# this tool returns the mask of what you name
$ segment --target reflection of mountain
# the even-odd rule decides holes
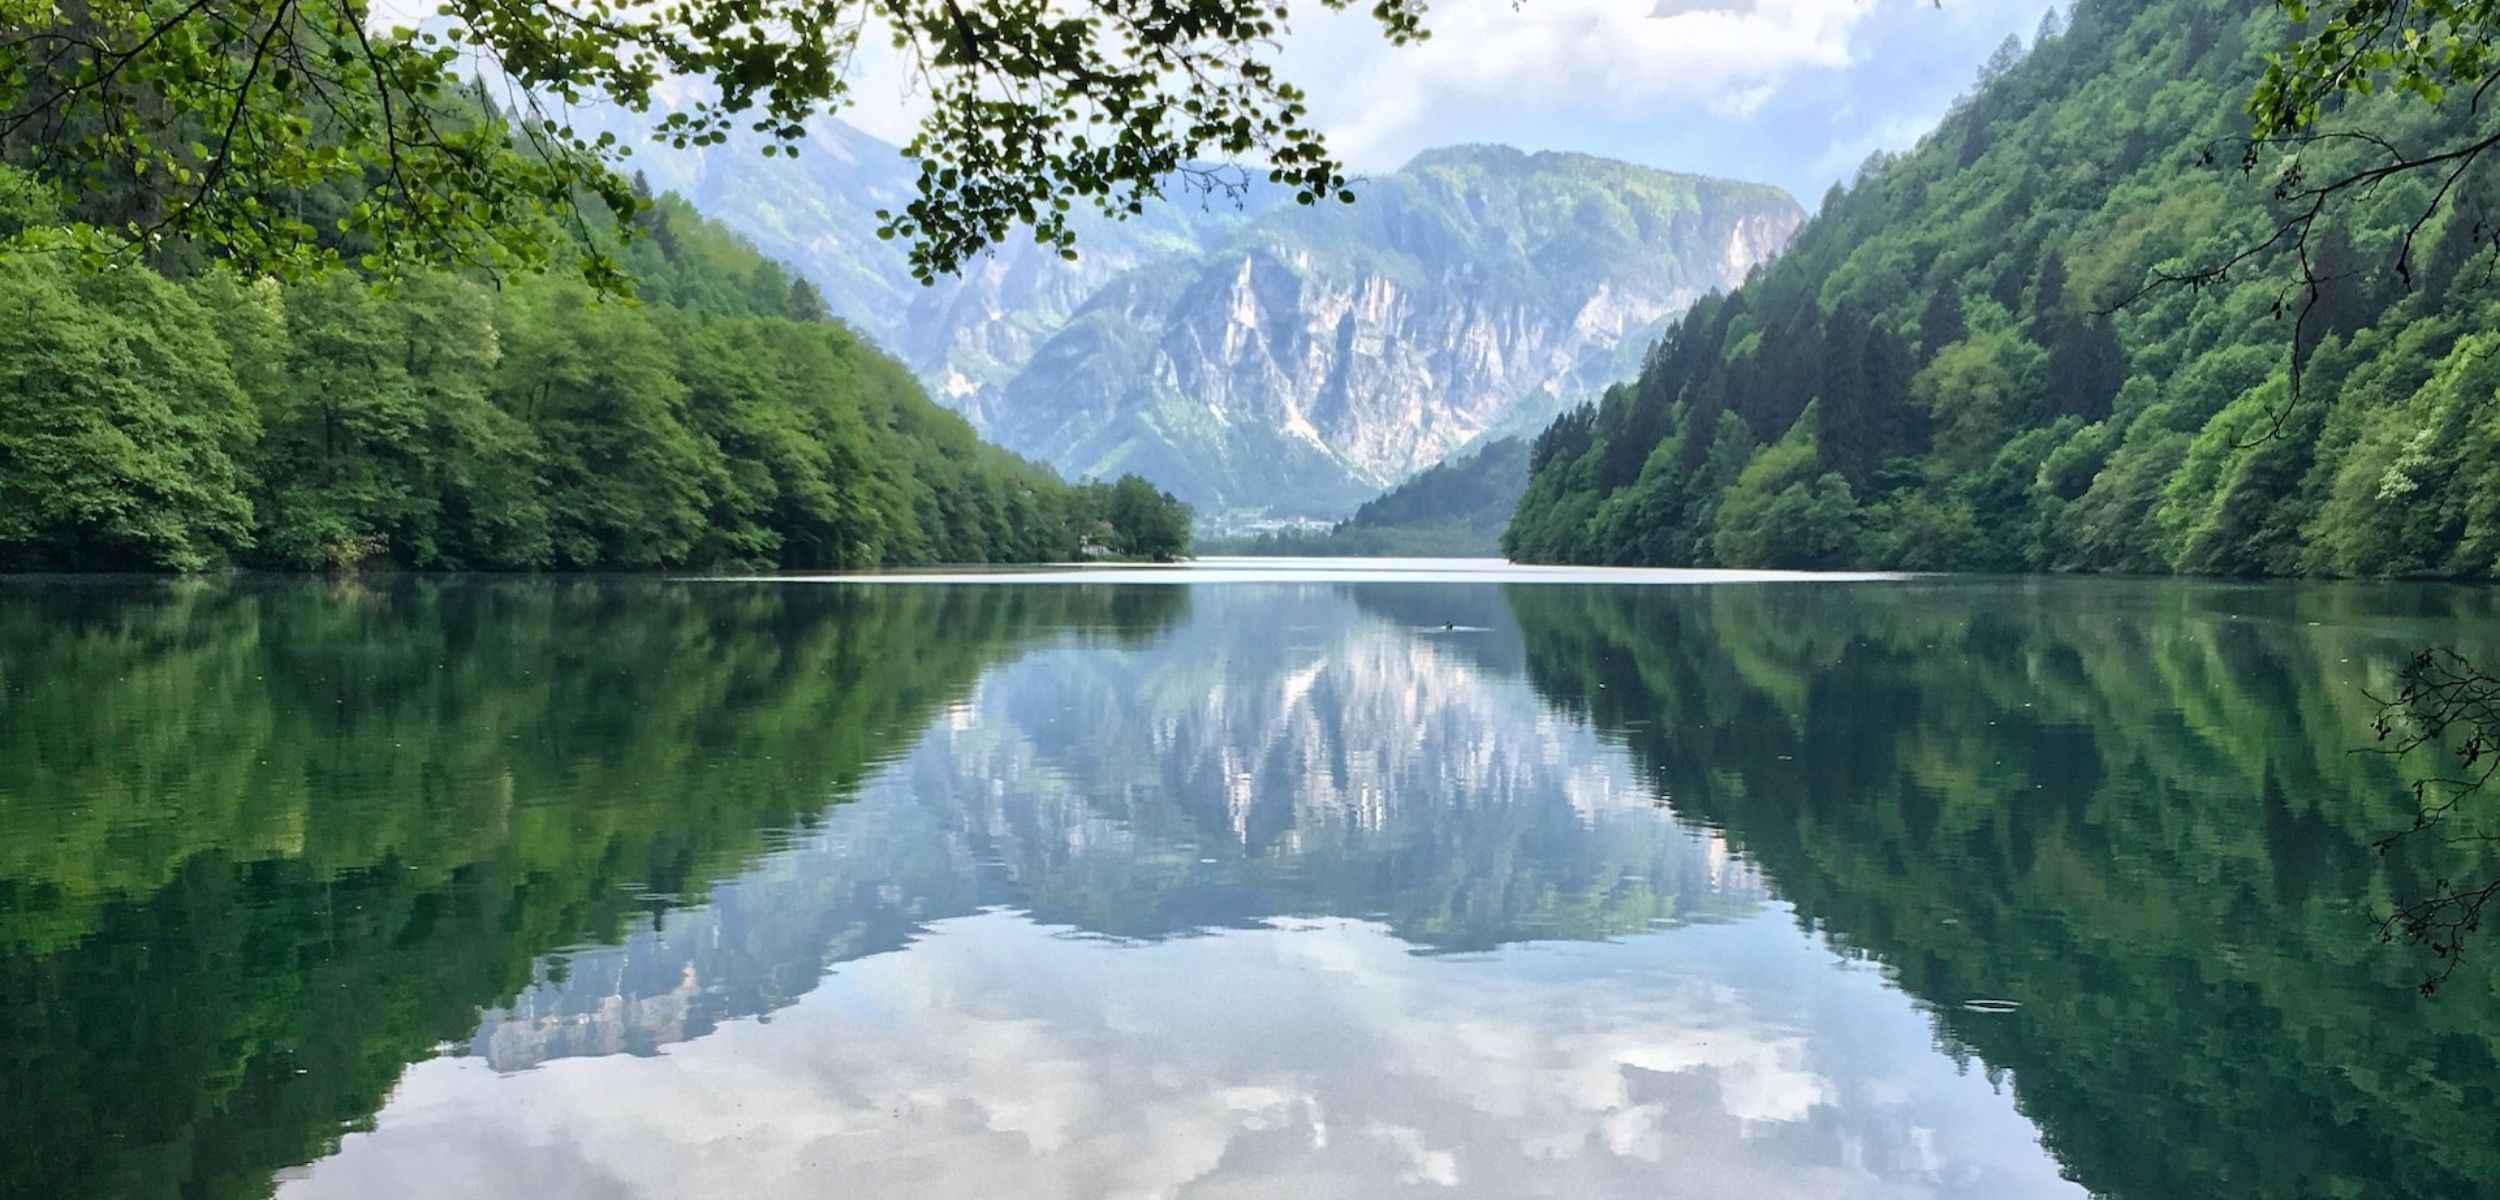
[[[1752,1195],[2047,1192],[2024,1116],[2084,1186],[2127,1200],[2218,1195],[2472,1196],[2500,1172],[2479,1100],[2500,1088],[2500,1044],[2488,957],[2435,1005],[2411,997],[2409,965],[2367,939],[2370,899],[2422,872],[2500,871],[2500,862],[2375,862],[2366,841],[2406,811],[2382,762],[2345,754],[2391,652],[2500,627],[2488,593],[2073,582],[1820,586],[693,587],[657,584],[18,586],[0,592],[0,970],[2,1071],[0,1197],[251,1195],[390,1107],[397,1121],[321,1168],[348,1195],[362,1170],[485,1143],[476,1124],[656,1165],[745,1173],[752,1129],[892,1140],[901,1120],[969,1195],[1004,1191],[1002,1137],[1045,1143],[1141,1189],[1220,1160],[1284,1192],[1300,1167],[1420,1189],[1456,1170],[1484,1194],[1639,1192],[1671,1163]],[[542,1177],[507,1172],[432,1193],[567,1195]],[[915,1194],[897,1156],[851,1155],[852,1172]],[[2017,1000],[2015,1012],[1963,1012],[1979,996]],[[1935,1037],[1891,985],[1934,1008]],[[601,1195],[603,1160],[568,1183]]]
[[[12,737],[0,771],[0,1028],[13,1057],[0,1076],[0,1197],[256,1195],[275,1169],[325,1154],[343,1130],[368,1119],[405,1066],[475,1027],[477,1011],[528,986],[534,957],[564,945],[611,941],[745,868],[808,827],[962,692],[985,666],[1055,636],[1115,644],[1169,621],[1188,604],[1182,589],[842,589],[536,581],[446,585],[420,581],[393,585],[17,583],[0,592],[0,724]],[[671,980],[637,977],[611,1031],[695,1030],[703,1012]],[[754,974],[751,987],[805,987],[805,980]]]
[[[530,985],[486,1013],[469,1042],[469,1050],[501,1070],[517,1070],[558,1058],[619,1053],[649,1054],[668,1044],[708,1034],[723,1021],[772,1012],[812,989],[835,964],[904,947],[928,921],[974,911],[1001,898],[981,871],[971,847],[915,806],[899,803],[883,774],[822,828],[710,889],[705,904],[666,912],[613,946],[585,947],[535,964]]]
[[[1527,689],[1476,668],[1454,645],[1482,633],[1446,633],[1363,617],[1346,589],[1307,588],[1203,595],[1191,621],[1148,655],[1039,657],[994,676],[975,694],[980,725],[955,736],[949,772],[918,775],[921,796],[948,795],[975,839],[1008,866],[1038,918],[1121,935],[1152,936],[1174,928],[1251,923],[1278,914],[1378,915],[1409,941],[1445,949],[1478,948],[1527,937],[1599,937],[1725,909],[1706,862],[1707,844],[1661,817],[1649,792],[1577,725],[1545,720]],[[1004,793],[978,794],[999,777],[1014,781]],[[1086,852],[1109,838],[1119,853]]]
[[[648,1051],[796,999],[833,963],[902,946],[922,922],[1005,902],[1046,923],[1132,938],[1263,925],[1279,916],[1373,916],[1409,942],[1438,949],[1480,949],[1528,938],[1594,938],[1745,911],[1764,895],[1759,878],[1709,836],[1679,828],[1587,729],[1546,718],[1521,680],[1486,674],[1463,650],[1494,631],[1448,633],[1367,615],[1413,602],[1414,591],[1314,587],[1201,592],[1189,621],[1152,644],[1117,653],[1082,647],[1040,651],[992,673],[823,830],[614,948],[580,951],[482,1024],[471,1048],[505,1070],[567,1055]],[[1496,591],[1447,588],[1440,611],[1486,613]]]
[[[1802,920],[1895,971],[1902,987],[1934,1004],[1944,1039],[2003,1071],[2073,1178],[2109,1197],[2295,1196],[2452,1197],[2487,1194],[2500,1169],[2487,1104],[2500,1087],[2500,966],[2484,955],[2448,1001],[2424,1005],[2409,989],[2418,967],[2370,936],[2382,898],[2434,878],[2500,874],[2500,856],[2461,851],[2443,862],[2376,860],[2369,841],[2408,819],[2407,797],[2381,758],[2352,754],[2392,665],[2419,645],[2500,628],[2489,591],[2118,583],[1957,583],[1863,588],[1513,589],[1536,686],[1560,711],[1613,730],[1682,813],[1713,823],[1765,869]],[[2012,1013],[1964,1012],[1974,996],[2017,1000]]]

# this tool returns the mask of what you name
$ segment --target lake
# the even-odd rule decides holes
[[[13,580],[0,583],[1,1194],[11,1197],[1205,1196],[2468,1197],[2500,1181],[2500,944],[2424,1000],[2421,958],[2374,936],[2390,898],[2500,859],[2422,846],[2383,860],[2370,843],[2411,816],[2401,769],[2359,749],[2405,655],[2432,642],[2500,656],[2500,591],[2411,585],[1841,577],[1511,568],[1475,562],[1277,562],[828,579]]]

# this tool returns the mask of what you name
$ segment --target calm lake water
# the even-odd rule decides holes
[[[2474,1197],[2500,1190],[2500,946],[2425,1002],[2419,960],[2373,937],[2390,896],[2500,860],[2378,858],[2369,842],[2410,815],[2399,772],[2357,748],[2402,656],[2434,641],[2500,656],[2500,591],[2424,587],[2068,580],[1794,579],[1692,572],[1521,571],[1462,562],[1338,562],[820,580],[0,581],[0,1194],[12,1197],[1147,1197],[1151,1196]]]

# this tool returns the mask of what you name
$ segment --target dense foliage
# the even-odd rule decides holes
[[[737,4],[600,0],[584,12],[562,3],[459,0],[381,10],[363,0],[311,5],[285,0],[0,1],[0,160],[28,167],[71,210],[103,192],[128,202],[78,213],[66,226],[92,251],[169,242],[202,246],[255,272],[296,278],[360,259],[368,269],[539,266],[594,241],[584,192],[606,201],[595,213],[630,213],[631,197],[617,172],[631,141],[572,123],[576,108],[660,109],[650,139],[680,150],[717,147],[738,131],[758,136],[766,157],[799,151],[809,122],[846,106],[861,47],[887,42],[925,108],[909,150],[920,166],[915,196],[880,216],[879,234],[904,239],[922,279],[950,272],[1018,227],[1072,256],[1071,209],[1135,212],[1180,171],[1207,188],[1243,187],[1247,176],[1196,169],[1203,158],[1256,159],[1304,204],[1350,196],[1345,170],[1306,119],[1302,93],[1273,63],[1286,0],[1088,0],[1056,7],[1007,2],[766,0]],[[1376,0],[1368,10],[1382,37],[1397,45],[1424,37],[1418,0]],[[624,285],[607,253],[572,255],[601,288]],[[303,194],[347,187],[358,194],[336,209],[296,203]]]
[[[1910,153],[1871,160],[1848,189],[1835,189],[1783,258],[1732,294],[1704,299],[1655,348],[1638,379],[1557,420],[1531,449],[1532,481],[1503,544],[1518,559],[1691,564],[2490,577],[2500,562],[2500,296],[2487,220],[2500,191],[2486,173],[2466,172],[2438,205],[2442,172],[2400,173],[2335,198],[2308,233],[2308,270],[2283,243],[2198,286],[2144,287],[2267,245],[2281,223],[2282,177],[2242,174],[2228,148],[2250,131],[2243,103],[2291,28],[2274,8],[2213,0],[2084,0],[2065,30],[2050,22],[2027,54],[2010,42],[1986,68],[1980,86]],[[2290,160],[2259,156],[2261,168],[2334,179],[2382,154],[2371,139],[2331,134],[2361,128],[2387,144],[2451,144],[2495,120],[2456,97],[2437,107],[2406,97],[2352,100]]]
[[[1321,532],[1275,531],[1209,549],[1258,555],[1389,556],[1491,556],[1498,553],[1501,534],[1526,484],[1527,444],[1517,438],[1499,438],[1438,464],[1360,506],[1351,517]]]
[[[210,268],[177,279],[140,266],[89,273],[74,258],[27,249],[0,257],[0,392],[15,399],[0,410],[0,568],[190,570],[233,564],[301,570],[380,565],[429,569],[824,567],[1072,559],[1089,543],[1144,557],[1174,557],[1186,548],[1187,512],[1143,484],[1068,486],[1049,470],[979,443],[967,423],[929,402],[902,367],[827,317],[815,290],[669,198],[646,207],[626,258],[645,302],[606,302],[572,279],[527,276],[498,288],[450,274],[412,275],[381,291],[344,274],[288,286]]]

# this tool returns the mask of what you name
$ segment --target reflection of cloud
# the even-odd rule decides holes
[[[1365,1128],[1365,1135],[1384,1146],[1394,1157],[1399,1182],[1408,1185],[1428,1183],[1443,1187],[1455,1187],[1460,1181],[1456,1154],[1449,1150],[1432,1148],[1427,1143],[1422,1130],[1375,1122]]]
[[[1751,0],[1656,0],[1648,14],[1654,18],[1668,18],[1693,13],[1741,13],[1749,11],[1754,7]]]
[[[612,1195],[993,1197],[1383,1195],[1401,1191],[1491,1196],[1653,1194],[1666,1169],[1691,1193],[1761,1196],[2072,1195],[2008,1099],[1933,1052],[1926,1021],[1873,972],[1839,966],[1781,914],[1602,947],[1532,948],[1469,961],[1418,957],[1374,925],[1334,920],[1133,947],[1064,938],[1007,913],[945,921],[909,951],[853,963],[769,1023],[741,1022],[656,1058],[579,1059],[499,1078],[472,1061],[438,1060],[412,1068],[372,1133],[349,1135],[338,1155],[285,1185],[284,1196],[567,1196],[570,1170]]]

